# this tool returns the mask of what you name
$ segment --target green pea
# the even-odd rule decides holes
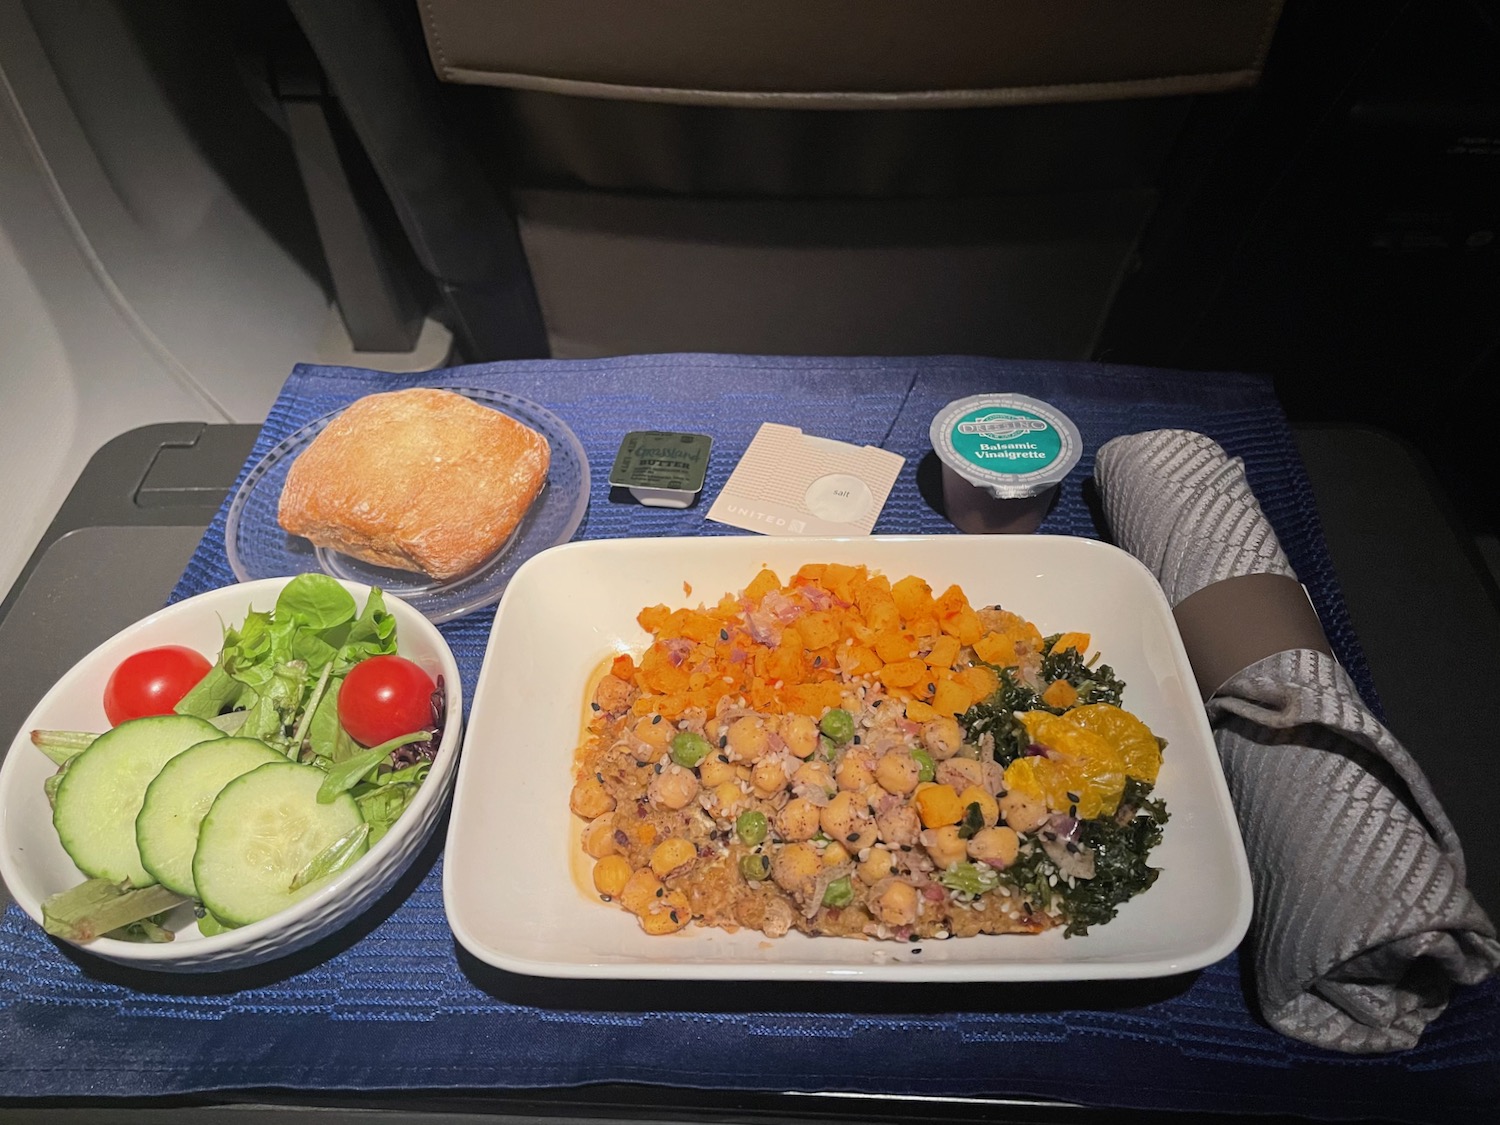
[[[854,736],[855,730],[853,717],[848,711],[836,708],[824,715],[820,723],[821,732],[838,745],[847,744]]]
[[[754,853],[742,856],[739,862],[739,871],[747,881],[762,881],[769,877],[771,868],[771,863],[769,858],[763,854]]]
[[[853,901],[854,893],[851,878],[847,875],[829,883],[823,896],[822,905],[833,907],[841,907],[849,905]]]
[[[711,746],[703,736],[696,733],[684,731],[679,733],[672,738],[670,745],[670,756],[675,763],[686,768],[697,767],[711,752]]]
[[[935,777],[935,763],[931,756],[924,748],[913,748],[910,755],[919,764],[919,782],[932,782]]]
[[[738,816],[735,823],[735,829],[741,841],[747,845],[754,846],[764,841],[768,832],[768,821],[764,813],[756,810],[747,810]]]

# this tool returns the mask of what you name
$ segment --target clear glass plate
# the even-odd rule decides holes
[[[279,443],[252,469],[232,501],[226,524],[226,552],[231,568],[240,582],[320,570],[337,578],[378,586],[406,601],[434,623],[453,619],[498,601],[515,570],[536,553],[569,540],[581,522],[588,503],[590,484],[588,460],[580,442],[565,422],[540,405],[510,393],[478,388],[449,388],[541,432],[552,447],[548,479],[532,508],[504,546],[474,572],[442,582],[421,574],[377,566],[313,544],[280,528],[277,517],[280,497],[291,463],[343,409],[309,422]]]

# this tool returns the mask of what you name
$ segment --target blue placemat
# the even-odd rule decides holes
[[[1238,957],[1189,977],[1147,982],[1053,986],[734,985],[544,981],[512,976],[476,963],[457,949],[443,917],[438,840],[393,895],[357,923],[316,949],[247,974],[182,979],[118,969],[50,942],[13,906],[0,924],[0,1097],[132,1095],[274,1087],[305,1090],[492,1089],[630,1082],[684,1087],[1040,1097],[1090,1105],[1444,1121],[1455,1112],[1493,1106],[1500,1083],[1500,985],[1462,991],[1416,1049],[1388,1058],[1349,1058],[1307,1047],[1274,1034],[1254,1017]],[[1078,422],[1089,452],[1116,434],[1169,425],[1202,430],[1245,460],[1252,484],[1319,609],[1336,653],[1373,703],[1369,676],[1343,608],[1299,458],[1267,381],[1103,366],[949,358],[881,360],[660,356],[493,364],[403,377],[344,368],[298,367],[273,407],[250,464],[297,427],[368,392],[416,384],[505,388],[540,402],[572,424],[592,461],[593,495],[579,538],[740,533],[703,520],[706,503],[680,513],[611,502],[606,478],[619,439],[628,428],[697,429],[717,439],[704,497],[714,496],[761,421],[793,423],[814,434],[889,447],[908,458],[876,533],[951,532],[922,496],[932,486],[926,427],[939,406],[980,390],[1020,391],[1054,402]],[[1089,492],[1091,451],[1070,478],[1043,532],[1099,536]],[[221,510],[174,593],[176,599],[233,581],[224,553]],[[484,611],[444,626],[471,692],[493,613]]]

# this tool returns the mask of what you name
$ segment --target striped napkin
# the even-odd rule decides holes
[[[1326,654],[1300,648],[1266,657],[1232,677],[1206,704],[1244,839],[1255,886],[1255,916],[1251,931],[1257,991],[1263,1018],[1285,1035],[1334,1050],[1367,1053],[1408,1049],[1446,1006],[1453,984],[1476,984],[1500,967],[1500,947],[1493,924],[1466,888],[1464,858],[1456,833],[1416,761],[1364,705],[1346,672]],[[1173,607],[1210,583],[1253,572],[1296,577],[1245,479],[1242,464],[1201,433],[1160,430],[1111,439],[1098,453],[1094,474],[1114,540],[1153,570]]]

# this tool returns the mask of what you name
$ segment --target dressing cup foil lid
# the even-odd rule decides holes
[[[931,443],[942,463],[966,480],[1000,499],[1016,499],[1035,496],[1059,484],[1081,459],[1082,441],[1077,427],[1064,413],[1047,403],[1019,394],[981,394],[954,401],[938,412],[930,426]]]

